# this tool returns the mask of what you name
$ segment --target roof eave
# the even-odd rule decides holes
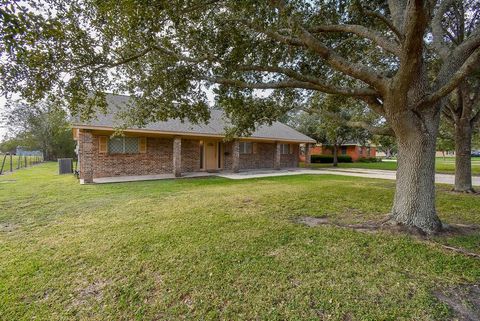
[[[149,129],[142,129],[128,128],[123,130],[126,132],[152,134],[167,135],[190,136],[202,137],[221,138],[225,138],[225,135],[207,133],[195,132],[166,131],[155,130]],[[252,136],[247,137],[242,137],[243,139],[250,140],[261,140],[278,141],[296,143],[316,143],[316,141],[312,139],[293,139],[283,138]],[[98,130],[115,131],[116,129],[112,127],[106,126],[97,126],[81,124],[76,123],[72,123],[71,126],[73,128],[83,129]]]

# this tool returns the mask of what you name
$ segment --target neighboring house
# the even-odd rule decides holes
[[[338,147],[338,155],[346,155],[351,157],[352,161],[356,161],[361,158],[376,157],[376,146],[368,144],[366,145],[355,143],[346,143]],[[322,144],[318,144],[310,148],[310,155],[333,155],[333,147],[330,145]]]
[[[286,125],[276,121],[272,126],[261,126],[251,136],[226,142],[224,132],[229,123],[222,111],[212,110],[208,124],[193,124],[187,121],[173,120],[148,124],[145,128],[129,128],[124,131],[124,136],[112,136],[119,124],[115,111],[121,110],[128,102],[129,96],[107,95],[108,109],[111,113],[97,115],[94,120],[87,122],[76,121],[72,125],[74,138],[77,142],[77,150],[79,162],[79,174],[81,183],[91,183],[96,178],[122,176],[173,174],[177,177],[186,172],[230,170],[234,172],[245,169],[276,168],[298,167],[300,144],[314,143],[315,141]]]
[[[436,157],[455,157],[455,151],[438,151],[437,149],[436,153]]]
[[[36,150],[29,150],[22,146],[17,146],[14,154],[18,156],[41,156],[43,155],[42,151]]]

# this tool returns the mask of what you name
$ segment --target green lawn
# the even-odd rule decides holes
[[[451,318],[450,310],[431,295],[434,289],[480,281],[480,260],[453,253],[410,236],[387,233],[366,233],[330,226],[309,227],[295,223],[295,218],[302,216],[328,216],[333,222],[356,222],[382,218],[389,210],[394,186],[392,181],[324,175],[279,177],[238,181],[216,178],[171,180],[99,185],[79,185],[74,177],[56,175],[56,163],[47,163],[14,173],[0,178],[0,320],[66,320],[73,319],[96,320],[175,320],[179,319],[274,320],[430,320]],[[438,209],[442,219],[449,223],[480,224],[480,196],[450,194],[449,187],[439,186]],[[440,240],[480,252],[479,235],[449,238]]]
[[[13,155],[12,158],[12,167],[14,171],[18,168],[24,168],[25,166],[25,162],[26,160],[27,167],[39,159],[38,157],[30,156],[22,157]],[[10,157],[8,154],[3,165],[3,172],[10,172]],[[2,166],[5,154],[0,154],[0,169]]]
[[[393,161],[381,161],[383,162],[371,163],[363,163],[359,162],[353,163],[339,163],[339,168],[362,168],[373,169],[392,170],[396,170],[397,163]],[[439,173],[444,173],[453,174],[455,170],[455,159],[450,157],[445,159],[441,158],[436,158],[436,171]],[[472,175],[480,175],[480,158],[472,158]],[[333,165],[329,164],[311,164],[312,166],[317,168],[330,167]]]

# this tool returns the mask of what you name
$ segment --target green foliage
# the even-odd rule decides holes
[[[44,0],[27,4],[14,0],[15,5],[7,5],[2,17],[9,25],[0,33],[1,59],[2,92],[10,93],[19,92],[25,98],[36,100],[47,97],[50,101],[59,100],[70,109],[71,113],[86,118],[92,116],[94,109],[106,109],[104,91],[127,93],[132,96],[135,107],[122,114],[126,125],[144,125],[149,122],[171,118],[188,118],[195,122],[209,119],[207,89],[214,93],[216,106],[225,109],[234,122],[233,134],[246,134],[259,124],[267,124],[282,117],[312,95],[303,89],[282,87],[265,92],[250,88],[240,88],[234,82],[279,82],[292,80],[284,74],[251,69],[247,66],[282,66],[304,75],[327,75],[332,86],[343,85],[349,88],[364,85],[329,67],[310,51],[265,39],[258,30],[290,29],[289,15],[281,14],[271,1],[229,1],[175,0],[152,3],[132,0],[114,1],[68,1]],[[324,23],[361,23],[374,27],[380,32],[391,32],[377,19],[364,15],[358,1],[326,2],[317,1],[288,1],[288,10],[307,25],[313,26]],[[368,51],[370,63],[387,72],[392,71],[392,65],[371,42],[341,33],[325,37],[326,45],[349,57],[352,62],[360,62]],[[368,3],[378,10],[388,12],[384,3]],[[234,83],[219,82],[218,79],[233,79]],[[2,0],[5,5],[13,1]]]
[[[445,117],[442,117],[439,128],[439,131],[437,139],[437,150],[440,151],[453,151],[455,150],[454,127]]]
[[[357,158],[357,162],[364,163],[373,163],[382,162],[382,160],[381,158],[373,157],[362,157],[358,159]]]
[[[11,151],[17,146],[21,146],[31,150],[41,150],[44,154],[45,160],[54,160],[61,157],[74,157],[75,144],[73,140],[72,134],[67,117],[67,113],[61,108],[50,103],[41,102],[36,104],[14,103],[8,107],[2,120],[10,130],[11,138],[7,138],[0,145],[0,150]]]
[[[387,158],[390,158],[394,156],[397,152],[397,146],[395,137],[383,135],[374,135],[372,141],[373,143],[377,145],[376,149],[385,153]]]
[[[347,142],[356,142],[365,143],[371,138],[371,134],[365,129],[357,127],[350,126],[349,122],[365,118],[368,113],[365,106],[355,100],[336,95],[331,95],[315,94],[300,108],[301,110],[291,114],[289,123],[301,132],[315,139],[319,142],[330,145],[341,145]]]
[[[311,155],[311,163],[333,163],[334,161],[333,155]],[[337,156],[339,164],[340,163],[350,163],[352,162],[352,158],[350,156],[346,155],[339,155]]]

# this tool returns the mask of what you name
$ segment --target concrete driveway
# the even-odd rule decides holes
[[[302,174],[323,175],[336,175],[360,177],[371,178],[395,180],[396,178],[396,172],[388,170],[378,170],[354,168],[322,168],[318,169],[296,168],[291,169],[273,170],[255,170],[240,172],[241,173],[223,172],[217,173],[216,176],[232,179],[243,179],[267,177],[298,175]],[[449,184],[454,185],[454,174],[436,174],[436,183]],[[480,186],[480,176],[473,176],[473,185]]]
[[[317,170],[330,174],[350,176],[363,177],[385,179],[396,180],[396,171],[384,170],[363,169],[357,168],[326,168]],[[435,176],[435,183],[449,184],[454,185],[454,174],[441,174],[437,173]],[[480,176],[473,176],[472,179],[473,185],[480,186]]]

